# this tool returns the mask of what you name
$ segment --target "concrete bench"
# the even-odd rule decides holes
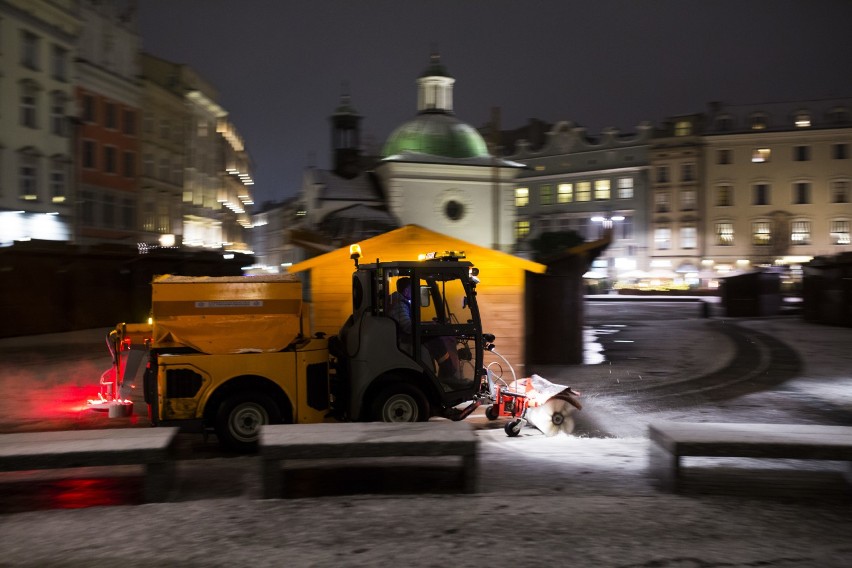
[[[315,460],[365,458],[459,456],[461,460],[465,492],[475,492],[477,476],[477,439],[470,425],[465,423],[436,421],[416,423],[362,423],[294,425],[267,425],[262,427],[259,443],[259,453],[261,458],[263,498],[279,498],[283,495],[282,464],[292,460]]]
[[[791,424],[703,423],[662,422],[649,424],[650,450],[650,471],[663,488],[676,490],[682,477],[681,457],[719,457],[849,461],[852,467],[852,427]],[[846,474],[846,480],[852,483],[852,468]]]
[[[129,429],[104,429],[0,434],[0,472],[52,469],[144,464],[146,470],[144,492],[146,501],[163,501],[168,495],[174,475],[175,463],[171,452],[178,428],[133,428]]]

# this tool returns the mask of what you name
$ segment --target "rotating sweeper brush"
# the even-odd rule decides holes
[[[498,374],[493,371],[500,366],[490,365],[487,370],[488,390],[492,403],[486,409],[486,416],[490,421],[502,417],[510,417],[504,428],[506,434],[511,437],[517,436],[527,422],[549,437],[559,434],[570,434],[574,427],[573,412],[582,408],[582,404],[578,400],[580,393],[567,386],[555,384],[535,374],[528,378],[517,379],[513,369],[506,359],[493,349],[492,344],[488,350],[501,359],[508,367],[512,375],[512,382],[507,382],[502,377],[502,373]]]

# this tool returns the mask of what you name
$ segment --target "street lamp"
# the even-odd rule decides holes
[[[612,232],[613,222],[622,221],[626,218],[622,215],[612,215],[608,214],[606,215],[595,216],[591,218],[591,222],[601,223],[604,230]],[[614,260],[611,256],[607,255],[606,264],[606,277],[611,293],[613,293],[612,266]],[[610,243],[614,240],[614,236],[611,234]]]

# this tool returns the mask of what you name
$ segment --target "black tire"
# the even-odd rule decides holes
[[[485,410],[485,414],[488,420],[496,420],[499,416],[499,410],[493,405],[489,405]]]
[[[219,407],[216,418],[216,432],[221,444],[227,448],[242,453],[256,452],[261,425],[278,423],[282,420],[280,410],[270,397],[257,391],[238,394],[226,400]]]
[[[385,422],[417,422],[429,420],[429,406],[425,396],[417,387],[404,383],[396,383],[383,389],[373,401],[371,415],[372,421]]]
[[[505,433],[510,437],[514,437],[518,436],[521,430],[521,420],[512,420],[505,425],[504,428]]]

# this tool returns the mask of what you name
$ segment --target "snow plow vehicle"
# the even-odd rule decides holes
[[[353,248],[352,313],[335,336],[309,330],[308,304],[303,301],[302,281],[293,276],[188,277],[163,275],[152,281],[151,327],[121,323],[108,335],[114,359],[112,393],[128,393],[135,374],[127,360],[134,350],[146,352],[142,389],[152,425],[198,426],[204,431],[214,431],[222,445],[237,451],[255,450],[261,425],[273,423],[311,423],[331,421],[423,422],[434,415],[461,421],[477,408],[486,372],[483,365],[484,339],[476,295],[477,269],[459,253],[430,254],[422,260],[359,264],[360,250]],[[411,289],[406,305],[410,328],[395,319],[403,280]],[[140,342],[140,328],[150,330],[150,336]]]

